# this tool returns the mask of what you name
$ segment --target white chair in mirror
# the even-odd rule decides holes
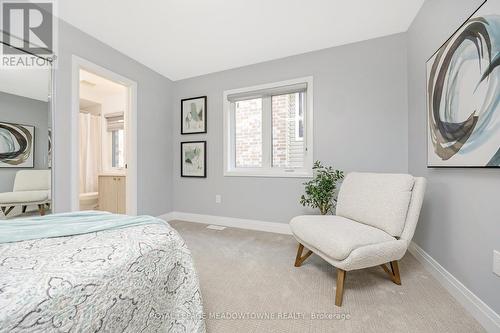
[[[33,206],[37,207],[40,215],[45,215],[46,210],[50,208],[51,204],[51,170],[21,170],[16,173],[13,190],[12,192],[8,192],[0,193],[0,209],[6,217],[10,214],[15,207],[20,207],[22,213],[26,213],[26,211],[29,206]]]
[[[350,173],[343,182],[339,194],[336,215],[314,216],[299,216],[292,219],[290,225],[293,234],[299,243],[295,264],[298,268],[313,252],[337,268],[337,281],[335,305],[341,306],[343,297],[344,283],[346,272],[380,265],[395,284],[401,284],[398,262],[405,254],[413,236],[419,216],[424,196],[426,182],[425,178],[402,174]],[[305,246],[309,250],[306,254],[302,255]]]

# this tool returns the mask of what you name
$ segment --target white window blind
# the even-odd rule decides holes
[[[124,129],[124,113],[122,112],[115,112],[117,113],[113,113],[105,114],[105,116],[107,127],[107,132],[111,132]]]
[[[275,95],[280,95],[296,93],[305,92],[307,91],[307,83],[298,83],[300,84],[287,85],[264,89],[260,89],[240,92],[236,93],[228,94],[226,99],[230,102],[235,102],[243,100],[249,100],[251,99],[269,97]]]

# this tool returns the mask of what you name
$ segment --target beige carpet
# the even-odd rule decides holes
[[[207,328],[209,333],[280,332],[432,332],[485,332],[482,328],[423,267],[415,258],[408,253],[400,263],[402,286],[397,286],[391,282],[380,267],[346,273],[344,304],[340,309],[334,305],[336,270],[314,254],[299,269],[293,266],[297,243],[291,236],[229,228],[221,231],[207,229],[205,225],[179,221],[175,221],[170,224],[183,236],[192,252],[200,279],[205,311],[207,315]],[[265,315],[267,319],[256,319]]]

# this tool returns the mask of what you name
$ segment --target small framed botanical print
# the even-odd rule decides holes
[[[181,177],[189,177],[206,178],[206,160],[207,162],[206,153],[206,141],[192,141],[190,142],[181,142]]]
[[[188,134],[207,133],[207,96],[202,96],[200,97],[190,98],[181,100],[181,134]]]

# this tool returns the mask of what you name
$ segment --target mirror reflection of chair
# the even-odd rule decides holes
[[[21,170],[16,173],[13,190],[12,192],[8,192],[0,193],[0,208],[6,217],[10,214],[15,207],[21,207],[22,214],[24,214],[29,206],[37,206],[40,215],[45,215],[47,209],[50,209],[51,203],[51,192],[50,188],[51,182],[51,174],[50,170]]]

